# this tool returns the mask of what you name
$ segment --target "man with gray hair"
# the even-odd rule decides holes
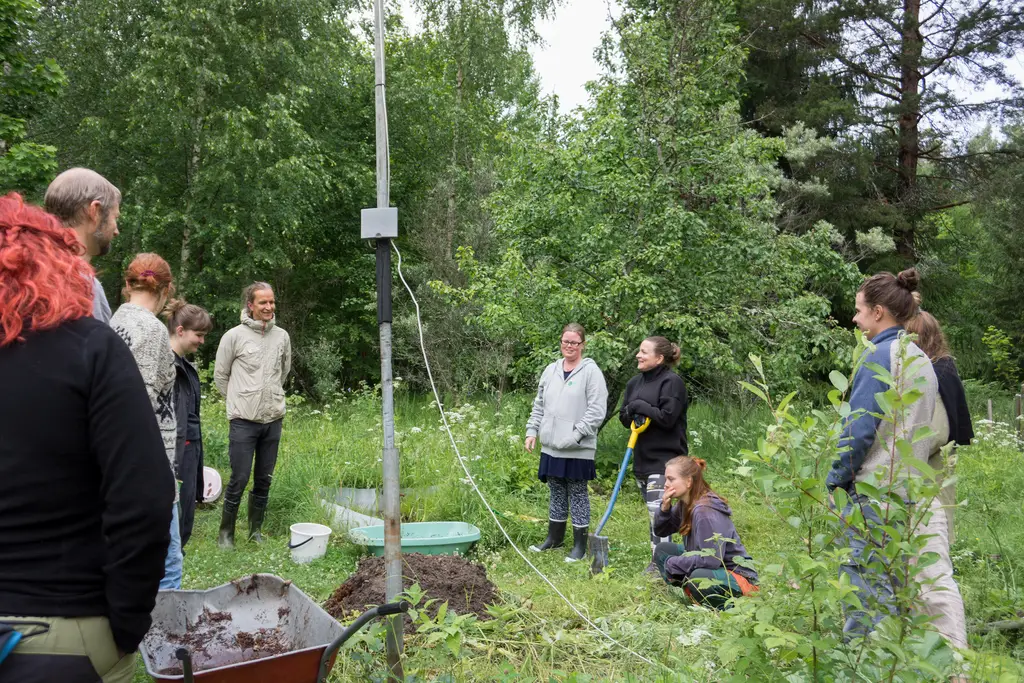
[[[84,249],[82,259],[91,264],[93,258],[108,253],[113,239],[119,234],[117,223],[120,214],[121,192],[101,174],[86,168],[71,168],[58,175],[47,188],[44,200],[46,210],[60,219],[64,226],[74,230]],[[107,324],[111,317],[111,309],[99,280],[93,275],[93,317]]]

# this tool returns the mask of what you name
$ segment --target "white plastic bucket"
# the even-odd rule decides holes
[[[332,530],[326,526],[314,523],[297,523],[290,526],[291,536],[289,546],[291,550],[293,561],[299,564],[307,563],[324,556],[326,552],[329,537]]]
[[[213,503],[219,498],[222,492],[222,480],[218,471],[207,466],[203,468],[204,476],[204,480],[203,503]]]

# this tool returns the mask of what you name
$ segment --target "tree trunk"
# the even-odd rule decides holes
[[[191,248],[190,241],[193,220],[192,209],[192,194],[193,184],[200,162],[200,150],[199,137],[203,122],[201,117],[196,117],[193,122],[193,135],[188,166],[186,170],[186,192],[185,215],[180,254],[180,265],[178,271],[179,282],[186,282],[190,273]],[[202,102],[201,95],[198,101]]]
[[[458,128],[463,99],[463,85],[464,77],[461,63],[457,66],[456,83],[456,99],[455,118],[453,131],[451,173],[450,174],[447,202],[447,219],[446,223],[444,257],[446,265],[454,259],[454,245],[457,222],[457,191],[458,169],[458,149],[459,133]]]
[[[187,216],[183,231],[180,254],[180,266],[178,270],[178,278],[180,282],[185,282],[189,276],[190,246],[190,220]]]
[[[923,40],[920,29],[921,0],[904,0],[900,60],[901,78],[899,114],[898,185],[898,200],[912,207],[917,204],[917,176],[920,153],[920,139],[919,135],[921,67]],[[911,258],[915,255],[914,230],[912,225],[901,237],[899,247],[901,255]],[[914,216],[916,212],[911,211],[909,215]]]

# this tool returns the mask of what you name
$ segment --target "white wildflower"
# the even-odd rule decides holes
[[[421,433],[423,429],[417,426],[415,426],[410,429],[410,433]]]
[[[706,630],[698,627],[689,632],[683,632],[676,639],[679,644],[685,647],[689,647],[697,645],[711,634]]]

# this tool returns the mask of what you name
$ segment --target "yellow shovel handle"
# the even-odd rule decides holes
[[[630,424],[630,436],[627,447],[632,450],[635,446],[639,435],[647,429],[650,424],[650,418],[645,416],[643,423],[638,426],[635,421]]]

